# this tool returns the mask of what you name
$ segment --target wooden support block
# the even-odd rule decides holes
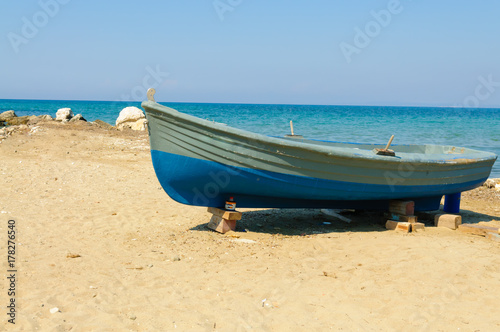
[[[207,226],[209,228],[223,234],[228,232],[229,231],[234,231],[236,228],[236,220],[228,220],[215,215],[213,215],[210,221]]]
[[[401,222],[399,222],[391,220],[387,220],[386,225],[386,229],[391,230],[393,230],[405,232],[407,233],[411,231],[411,223]]]
[[[454,230],[458,228],[458,226],[462,224],[462,219],[460,215],[448,214],[437,214],[434,219],[434,223],[436,227],[445,227]]]
[[[415,205],[413,201],[407,201],[391,200],[389,203],[389,212],[407,216],[413,216],[414,214],[414,207]]]
[[[473,234],[482,236],[486,236],[489,233],[494,233],[498,234],[499,229],[496,227],[483,226],[475,224],[463,224],[459,225],[458,230],[465,233]]]
[[[207,211],[212,214],[221,218],[228,220],[241,220],[242,216],[242,213],[237,211],[229,211],[211,207],[208,207]]]
[[[411,232],[411,223],[401,222],[399,222],[395,230],[397,231],[401,231],[407,233]]]
[[[415,223],[411,223],[411,231],[414,232],[418,232],[425,231],[425,224],[416,222]]]
[[[398,222],[397,221],[387,220],[385,226],[387,230],[395,230],[398,224]]]
[[[496,242],[500,242],[500,234],[496,233],[491,233],[491,232],[486,234],[486,239],[491,240]]]
[[[385,218],[391,220],[404,222],[415,223],[417,222],[417,216],[411,215],[403,215],[395,213],[389,213],[384,213]]]

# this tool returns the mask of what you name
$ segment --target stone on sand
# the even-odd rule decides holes
[[[494,188],[496,184],[496,179],[490,179],[492,178],[488,179],[484,182],[483,186],[486,186],[488,188]]]
[[[60,108],[56,113],[56,121],[64,121],[62,122],[68,121],[73,117],[73,113],[71,109],[72,108]]]
[[[136,107],[126,107],[120,112],[119,116],[116,121],[115,125],[119,130],[123,130],[125,128],[130,128],[134,130],[145,130],[146,125],[147,121],[143,112],[143,111]]]
[[[82,121],[86,122],[87,120],[80,114],[78,114],[76,115],[69,120],[69,122],[73,122]]]

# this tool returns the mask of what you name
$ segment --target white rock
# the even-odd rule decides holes
[[[53,314],[59,312],[59,308],[55,307],[51,309],[50,308],[50,313]]]
[[[116,121],[115,125],[118,129],[121,124],[128,122],[136,122],[141,119],[142,119],[146,118],[142,110],[136,107],[126,107],[120,112],[119,116]]]
[[[146,130],[147,122],[148,121],[144,118],[142,119],[140,119],[135,122],[133,122],[130,126],[131,129],[134,130],[142,131]]]
[[[495,186],[495,190],[500,191],[500,184],[496,184]]]
[[[73,112],[72,112],[71,108],[60,108],[56,113],[56,121],[66,121],[70,120],[73,116]]]

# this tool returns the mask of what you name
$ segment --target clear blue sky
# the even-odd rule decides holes
[[[318,0],[314,1],[254,0],[154,0],[132,1],[72,0],[10,1],[3,0],[1,4],[0,23],[0,99],[17,99],[134,100],[143,96],[143,85],[156,86],[156,100],[182,102],[220,102],[355,105],[460,105],[465,102],[483,107],[500,107],[500,1],[428,0],[352,1]]]

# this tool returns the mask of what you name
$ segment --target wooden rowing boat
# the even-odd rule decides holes
[[[389,200],[399,199],[415,201],[415,210],[435,210],[439,208],[442,196],[458,193],[478,187],[487,179],[497,156],[492,153],[451,146],[429,145],[392,145],[393,155],[376,154],[386,145],[316,141],[299,137],[270,137],[197,118],[156,103],[153,97],[154,91],[149,91],[149,100],[142,103],[147,116],[153,166],[160,183],[170,197],[183,204],[222,208],[229,197],[234,197],[238,207],[313,208],[387,209]]]

